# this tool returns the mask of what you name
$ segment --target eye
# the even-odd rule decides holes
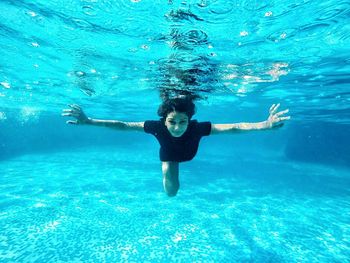
[[[170,124],[175,125],[175,121],[168,121]]]
[[[188,122],[184,121],[180,121],[180,124],[186,124]]]

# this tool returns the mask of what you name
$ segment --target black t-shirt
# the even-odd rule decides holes
[[[185,133],[180,137],[173,137],[169,132],[165,125],[163,120],[155,121],[151,121],[149,120],[144,122],[144,131],[153,135],[156,137],[160,145],[160,150],[159,155],[161,161],[167,161],[182,162],[191,160],[196,155],[201,137],[210,135],[211,130],[211,122],[199,122],[195,120],[191,120],[189,124]]]

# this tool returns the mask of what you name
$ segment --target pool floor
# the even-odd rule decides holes
[[[348,262],[350,255],[350,205],[349,190],[350,182],[348,170],[332,167],[295,163],[284,160],[257,159],[252,157],[233,161],[223,159],[212,161],[209,156],[203,156],[189,163],[182,164],[180,168],[181,189],[176,197],[170,198],[163,193],[160,163],[153,157],[134,155],[128,152],[119,153],[111,149],[81,149],[70,152],[26,155],[0,162],[1,175],[0,180],[0,262]]]

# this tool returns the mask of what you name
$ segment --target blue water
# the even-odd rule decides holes
[[[350,65],[350,3],[346,1],[204,1],[150,1],[142,0],[100,1],[96,0],[72,1],[18,1],[0,0],[0,262],[350,262]],[[68,104],[79,103],[90,117],[128,121],[141,121],[158,118],[156,112],[161,101],[159,91],[170,87],[198,94],[196,119],[215,123],[254,122],[266,120],[271,103],[281,102],[281,109],[289,108],[292,119],[278,130],[211,136],[202,139],[199,152],[193,161],[180,164],[180,189],[176,197],[169,198],[163,191],[157,141],[151,136],[141,133],[127,133],[99,127],[67,125],[60,113]]]

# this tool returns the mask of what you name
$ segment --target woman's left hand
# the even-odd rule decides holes
[[[266,122],[267,128],[278,128],[283,126],[283,121],[288,120],[292,117],[289,116],[282,116],[290,111],[287,109],[283,111],[277,112],[278,109],[280,105],[278,102],[278,104],[274,104],[270,107],[269,112],[269,116]]]

